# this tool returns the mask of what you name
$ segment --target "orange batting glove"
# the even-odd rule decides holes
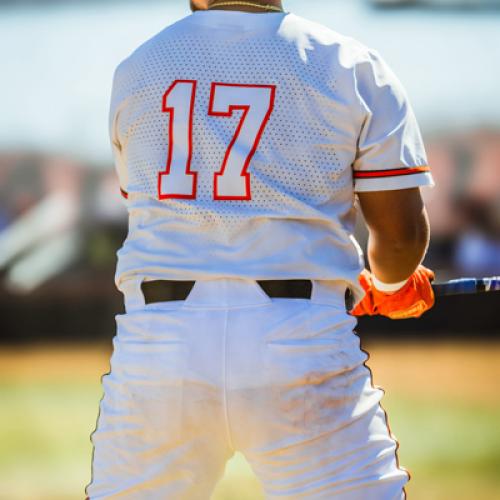
[[[373,285],[371,273],[365,269],[361,274],[359,280],[366,293],[365,297],[350,313],[356,316],[371,315],[380,315],[395,319],[418,318],[425,312],[434,306],[435,299],[431,284],[435,277],[434,272],[421,265],[417,269],[410,277],[405,285],[399,290],[393,293],[387,293],[377,290]]]

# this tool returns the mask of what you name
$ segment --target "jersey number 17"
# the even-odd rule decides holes
[[[251,200],[251,185],[248,170],[251,161],[257,149],[267,123],[273,111],[276,89],[275,85],[257,85],[226,83],[212,83],[208,111],[208,115],[223,118],[232,116],[236,110],[242,110],[241,119],[229,144],[219,170],[214,173],[213,188],[213,200]],[[195,199],[197,192],[197,173],[191,170],[193,147],[193,118],[196,99],[197,84],[196,80],[175,80],[163,96],[163,112],[169,113],[169,139],[166,169],[158,174],[158,199]]]

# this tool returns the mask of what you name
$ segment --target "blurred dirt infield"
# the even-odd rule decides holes
[[[368,365],[373,369],[375,383],[385,388],[387,393],[383,402],[389,414],[392,430],[401,440],[400,461],[412,471],[413,478],[408,489],[410,499],[434,500],[500,498],[500,429],[498,423],[500,419],[500,342],[424,343],[377,343],[363,346],[372,354]],[[0,348],[0,500],[68,500],[82,498],[83,487],[89,478],[90,445],[88,436],[94,427],[101,390],[99,377],[109,369],[110,345],[44,346],[29,348]],[[262,498],[260,487],[242,459],[238,457],[228,465],[228,473],[219,486],[212,500],[258,500]]]

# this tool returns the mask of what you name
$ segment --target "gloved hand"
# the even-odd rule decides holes
[[[377,290],[373,285],[371,273],[365,269],[361,274],[359,280],[366,293],[365,297],[350,313],[356,316],[371,315],[380,315],[395,319],[418,318],[425,312],[434,306],[435,299],[431,284],[435,277],[434,272],[421,265],[417,269],[410,277],[405,285],[400,289],[393,293],[387,293]]]

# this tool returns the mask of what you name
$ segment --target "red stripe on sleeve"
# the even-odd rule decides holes
[[[431,171],[429,166],[419,166],[421,167],[406,168],[394,169],[382,170],[360,171],[354,171],[354,179],[367,178],[379,178],[399,176],[409,175],[427,172]]]

